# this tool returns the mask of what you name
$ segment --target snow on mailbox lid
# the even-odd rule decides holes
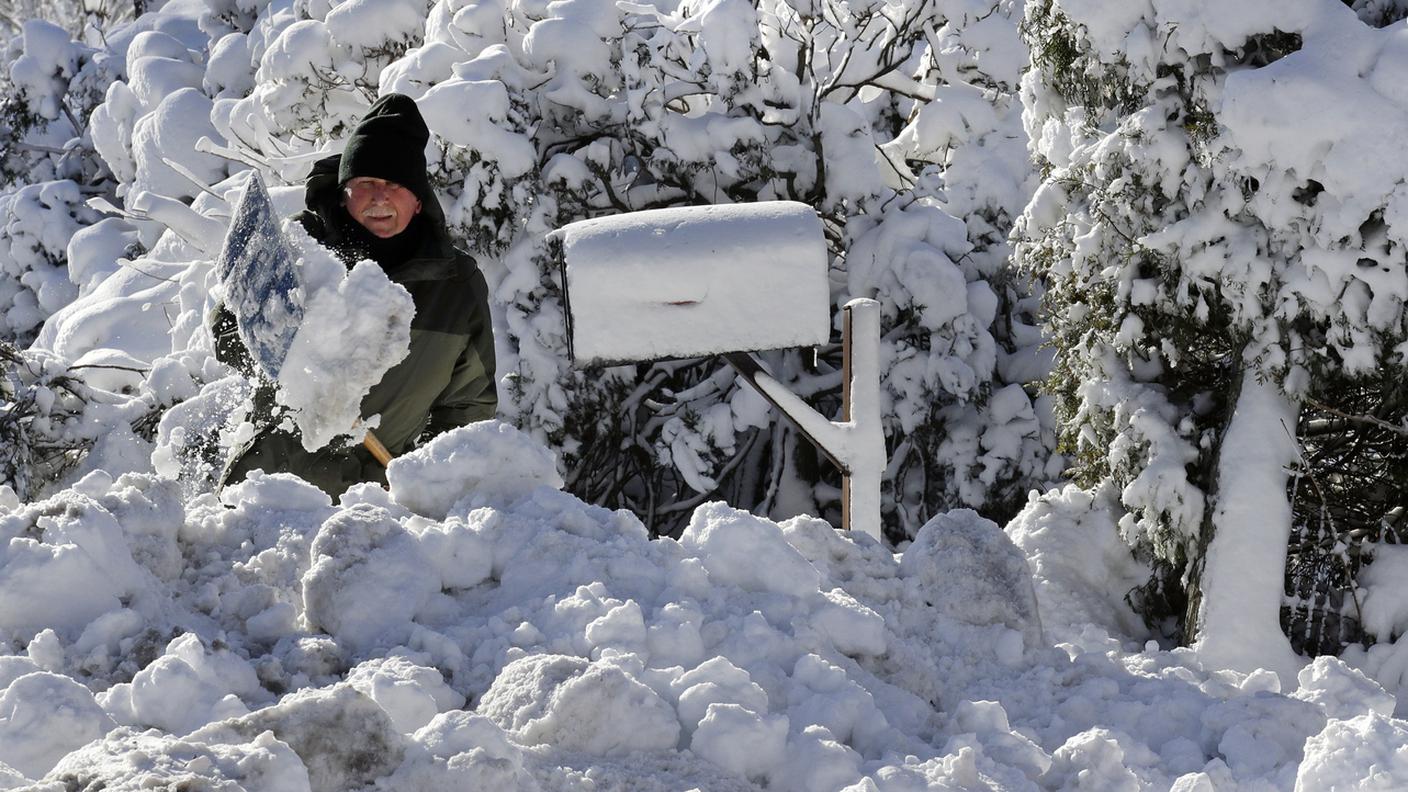
[[[810,206],[798,202],[777,201],[746,204],[674,208],[636,212],[571,223],[558,232],[563,244],[569,345],[577,367],[826,344],[830,329],[830,304],[826,247],[820,218]]]

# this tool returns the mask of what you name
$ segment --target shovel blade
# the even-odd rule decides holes
[[[261,372],[273,382],[277,379],[304,313],[304,291],[301,287],[294,249],[281,231],[269,194],[258,171],[252,170],[235,210],[216,265],[218,275],[224,287],[226,306],[235,317],[239,335]]]

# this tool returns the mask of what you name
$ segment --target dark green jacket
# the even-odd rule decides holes
[[[423,232],[419,247],[407,260],[387,270],[388,278],[409,290],[415,305],[409,353],[362,399],[362,417],[381,416],[375,433],[395,457],[411,449],[420,441],[459,426],[493,417],[497,407],[493,342],[485,279],[470,256],[453,247],[439,203],[430,195],[422,198]],[[240,481],[253,469],[293,472],[335,496],[359,481],[385,481],[385,472],[362,446],[349,448],[336,443],[315,453],[304,451],[295,429],[280,428],[271,388],[265,387],[256,395],[255,426],[260,428],[251,444],[231,463],[221,483]],[[345,235],[339,232],[347,221],[336,176],[339,157],[333,156],[317,162],[307,181],[306,210],[296,217],[312,236],[348,260]],[[249,372],[248,354],[238,339],[232,315],[222,309],[214,326],[218,359]]]

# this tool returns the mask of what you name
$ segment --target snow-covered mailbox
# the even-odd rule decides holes
[[[838,422],[825,419],[773,378],[749,352],[826,344],[831,324],[826,248],[820,219],[811,207],[797,202],[776,201],[749,204],[676,208],[636,212],[572,223],[560,230],[569,343],[574,364],[581,367],[723,354],[753,387],[797,426],[843,473],[843,527],[880,535],[880,484],[886,462],[879,410],[878,366],[879,312],[874,300],[855,300],[845,306],[843,414]]]

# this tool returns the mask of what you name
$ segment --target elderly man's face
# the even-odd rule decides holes
[[[373,177],[354,177],[344,185],[344,204],[349,214],[369,231],[379,238],[389,238],[404,231],[414,216],[421,211],[422,205],[411,190],[397,183]]]

